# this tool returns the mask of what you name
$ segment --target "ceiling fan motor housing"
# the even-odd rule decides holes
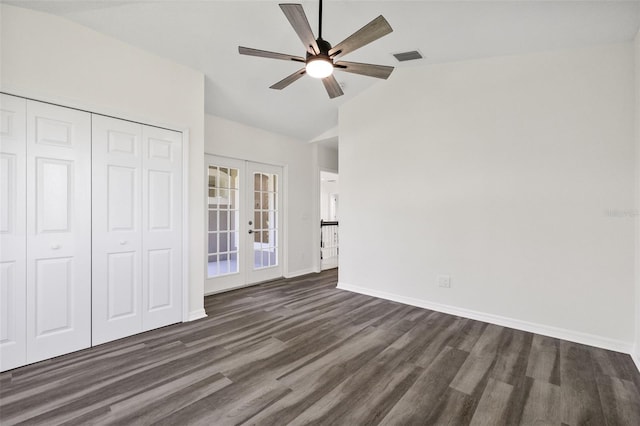
[[[307,51],[306,57],[307,63],[311,59],[323,59],[329,62],[333,63],[329,55],[329,51],[330,51],[332,47],[330,43],[325,40],[321,38],[317,38],[316,42],[320,51],[317,55],[311,51]]]

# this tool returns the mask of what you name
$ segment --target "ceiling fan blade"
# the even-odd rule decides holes
[[[304,58],[297,56],[279,53],[250,48],[239,46],[238,49],[240,54],[252,56],[262,57],[274,59],[288,60],[298,62],[305,62]]]
[[[394,67],[388,66],[353,62],[339,61],[334,64],[334,69],[346,72],[368,76],[382,79],[386,79],[390,76],[394,69]]]
[[[281,90],[285,88],[302,77],[306,72],[307,69],[303,68],[286,77],[280,81],[269,87],[272,89]]]
[[[384,17],[381,15],[376,18],[334,47],[329,51],[329,55],[334,58],[334,59],[345,55],[378,39],[394,31]]]
[[[341,88],[334,75],[330,75],[330,76],[322,79],[323,84],[328,94],[331,99],[338,97],[344,94]]]
[[[280,4],[280,7],[305,46],[306,50],[313,54],[317,54],[320,53],[318,46],[303,8],[301,4]]]

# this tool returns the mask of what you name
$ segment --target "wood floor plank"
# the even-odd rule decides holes
[[[471,424],[542,425],[640,425],[640,376],[630,356],[336,289],[337,269],[290,279],[283,279],[204,298],[208,318],[154,330],[0,374],[0,424],[59,425],[237,424],[258,425],[316,424],[335,425],[417,424],[462,426]]]
[[[326,381],[329,377],[342,375],[341,379],[345,380],[343,370],[353,372],[362,366],[364,362],[374,357],[390,344],[397,339],[398,335],[390,335],[386,332],[372,327],[368,327],[346,339],[339,345],[326,349],[311,361],[281,376],[279,380],[294,389],[305,388],[311,383],[321,383]]]
[[[405,362],[420,365],[424,368],[433,361],[439,352],[444,346],[442,344],[446,337],[446,330],[455,323],[455,318],[450,316],[435,312],[431,312],[420,321],[415,323],[413,327],[408,330],[395,341],[392,346],[398,348],[402,348]],[[433,356],[429,358],[425,355],[427,352]],[[439,339],[435,338],[440,335]]]
[[[560,346],[561,380],[561,398],[562,422],[571,425],[606,425],[597,385],[593,374],[594,370],[589,348],[571,342],[561,341]]]
[[[630,380],[631,378],[629,371],[624,367],[626,367],[618,358],[617,353],[594,347],[589,349],[593,362],[594,369],[597,375],[601,374],[626,380]]]
[[[480,400],[469,425],[476,426],[496,426],[505,425],[507,420],[506,412],[508,409],[508,404],[513,390],[513,386],[495,379],[490,378]]]
[[[474,346],[465,362],[457,373],[451,385],[455,389],[465,393],[471,395],[484,388],[487,379],[496,361],[498,348],[501,340],[501,335],[505,332],[504,328],[494,325],[488,325]]]
[[[445,347],[449,346],[448,343],[453,340],[464,324],[464,321],[460,318],[451,317],[451,322],[443,322],[438,327],[434,327],[435,331],[428,340],[429,344],[424,347],[419,355],[413,362],[418,365],[424,368],[428,368],[431,363],[436,359],[438,355]]]
[[[144,391],[161,386],[170,382],[174,384],[185,374],[210,359],[203,352],[198,352],[182,357],[165,358],[162,362],[155,363],[145,368],[140,368],[101,383],[94,383],[91,388],[66,394],[63,387],[57,391],[63,396],[64,404],[52,394],[48,394],[48,400],[44,404],[40,401],[33,401],[29,410],[21,410],[22,415],[8,417],[9,421],[18,423],[25,420],[23,416],[28,416],[31,422],[38,422],[58,424],[97,409],[102,406],[107,406],[127,398],[137,398]],[[86,390],[93,390],[93,392],[86,392]]]
[[[229,368],[223,370],[224,374],[236,382],[251,378],[268,378],[277,379],[306,364],[330,347],[337,345],[343,340],[342,334],[335,333],[335,328],[327,326],[322,330],[305,332],[295,338],[291,342],[286,342],[282,348],[266,357],[239,364],[234,362]]]
[[[37,417],[53,411],[65,410],[79,399],[89,394],[101,392],[102,388],[124,381],[130,381],[133,376],[144,374],[149,371],[161,371],[167,361],[179,356],[183,349],[179,344],[169,344],[166,351],[158,351],[163,355],[156,358],[154,362],[139,368],[126,369],[122,372],[109,372],[106,376],[104,381],[100,381],[89,371],[85,371],[84,381],[69,379],[59,381],[54,388],[48,387],[41,393],[38,389],[20,393],[18,399],[10,395],[3,397],[0,417],[3,421],[18,422]]]
[[[376,359],[371,361],[368,366],[360,370],[358,375],[343,382],[289,423],[293,425],[352,424],[377,424],[388,412],[416,380],[423,368],[406,364],[399,365],[395,368],[381,370],[375,368],[381,361]]]
[[[508,405],[508,408],[505,413],[507,425],[513,425],[521,423],[528,399],[530,395],[530,388],[534,380],[524,375],[524,371],[522,371],[523,375],[515,380]]]
[[[545,381],[552,384],[560,385],[560,350],[559,348],[560,340],[540,335],[534,335],[532,341],[530,352],[527,365],[526,375],[537,380]]]
[[[524,426],[536,426],[557,425],[561,425],[561,397],[560,386],[549,383],[545,381],[531,379],[526,402],[521,419],[519,423]]]
[[[477,399],[471,396],[449,387],[445,392],[433,409],[424,423],[430,425],[464,426],[470,424],[472,418],[478,403]]]
[[[249,424],[285,424],[292,421],[332,391],[348,378],[348,373],[353,374],[365,365],[398,337],[397,333],[391,335],[385,331],[367,327],[345,340],[343,344],[326,350],[311,361],[279,378],[280,382],[294,391],[267,409],[251,420]]]
[[[470,352],[484,331],[488,324],[481,322],[468,319],[464,319],[464,325],[449,344],[449,346],[465,351]]]
[[[113,424],[153,424],[167,417],[189,405],[217,392],[223,388],[232,384],[230,380],[219,373],[211,375],[206,371],[198,371],[197,375],[205,378],[196,382],[191,375],[181,378],[184,383],[189,385],[184,387],[175,386],[169,382],[160,389],[153,389],[135,397],[123,400],[109,406],[108,412],[101,415],[97,415],[93,417],[86,416],[84,420],[98,423],[107,422]]]
[[[399,400],[381,422],[382,425],[416,424],[428,416],[450,384],[456,373],[467,357],[468,353],[450,347],[446,347],[408,390],[404,396]]]
[[[290,392],[290,390],[276,381],[269,381],[258,384],[232,384],[177,411],[154,423],[159,426],[164,425],[170,426],[179,425],[235,425],[241,423]]]
[[[414,383],[424,369],[406,361],[412,356],[409,347],[416,341],[411,337],[413,330],[405,333],[326,395],[293,420],[291,424],[355,424],[359,423],[368,424],[377,424]]]
[[[637,403],[640,399],[640,395],[632,382],[615,377],[604,375],[597,375],[596,380],[607,425],[640,425],[640,408]]]
[[[502,339],[498,351],[496,361],[491,374],[491,377],[499,381],[510,384],[517,387],[524,380],[533,336],[532,334],[516,330],[508,329],[502,335]]]

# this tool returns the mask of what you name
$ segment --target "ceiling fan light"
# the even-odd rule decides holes
[[[311,77],[320,79],[325,78],[329,76],[333,73],[333,64],[328,60],[324,58],[314,58],[307,61],[306,66],[306,71]]]

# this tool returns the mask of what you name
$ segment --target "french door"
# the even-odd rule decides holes
[[[277,278],[282,276],[282,196],[282,167],[214,156],[206,156],[208,192],[207,196],[208,214],[207,262],[207,279],[205,293],[213,293]]]

